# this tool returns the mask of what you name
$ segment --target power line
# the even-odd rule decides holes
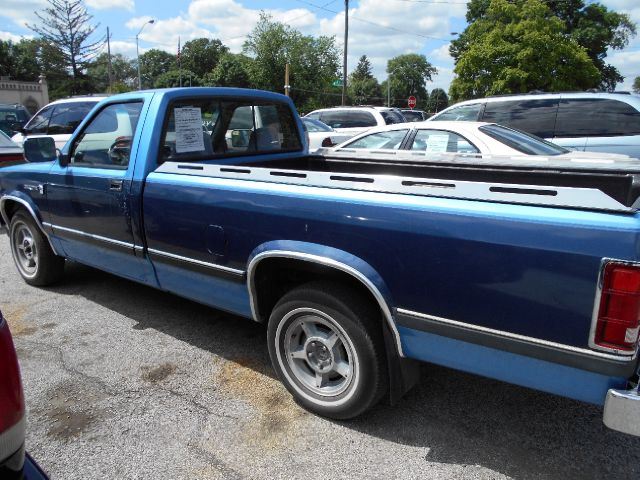
[[[352,15],[350,15],[350,18],[358,21],[401,33],[415,36],[432,40],[437,40],[447,42],[451,39],[446,39],[439,37],[430,36],[421,34],[414,32],[408,31],[393,27],[381,24],[368,20],[363,19]],[[343,13],[333,10],[308,2],[304,0],[296,0],[297,2],[311,6],[311,7],[330,12],[336,14]],[[451,3],[450,1],[445,3]]]

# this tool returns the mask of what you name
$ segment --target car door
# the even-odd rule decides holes
[[[56,237],[60,239],[64,252],[69,258],[110,271],[117,267],[119,273],[135,277],[135,269],[128,275],[126,271],[130,265],[127,261],[134,255],[134,246],[128,193],[131,183],[133,166],[129,156],[143,102],[109,103],[96,113],[68,147],[67,152],[69,161],[68,165],[55,164],[52,168],[46,190],[50,224]]]

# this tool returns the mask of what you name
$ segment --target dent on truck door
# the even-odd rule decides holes
[[[128,262],[118,262],[134,256],[133,236],[130,221],[128,190],[133,166],[129,164],[130,148],[143,102],[128,102],[108,105],[98,112],[75,139],[69,150],[70,163],[66,166],[57,165],[53,167],[47,189],[47,198],[50,209],[50,220],[54,233],[61,241],[66,255],[81,262],[109,270],[116,268],[127,276],[137,276],[123,271],[130,267]]]

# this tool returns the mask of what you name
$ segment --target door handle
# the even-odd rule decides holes
[[[123,183],[123,181],[121,180],[110,180],[110,186],[109,190],[112,191],[122,191]]]

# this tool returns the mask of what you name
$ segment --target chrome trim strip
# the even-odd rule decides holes
[[[26,417],[24,414],[21,419],[14,425],[0,434],[0,460],[1,460],[16,452],[25,441],[26,421]]]
[[[239,276],[245,276],[245,271],[223,266],[190,258],[154,249],[149,248],[148,253],[154,254],[160,256],[189,263],[200,266],[212,269],[217,270]]]
[[[633,357],[627,356],[623,357],[558,343],[537,338],[499,330],[440,317],[425,314],[405,309],[399,308],[396,311],[401,314],[454,326],[516,340],[542,346],[550,347],[572,353],[580,354],[602,359],[615,360],[623,362],[633,361],[635,358],[635,353]]]
[[[275,250],[271,250],[257,255],[250,261],[247,271],[247,284],[249,292],[251,312],[254,320],[258,322],[260,321],[257,309],[257,292],[255,286],[254,277],[255,269],[260,261],[271,257],[295,259],[319,264],[340,270],[354,277],[367,287],[367,288],[374,296],[382,311],[386,321],[394,336],[398,353],[401,357],[405,357],[402,347],[399,333],[396,326],[390,309],[381,293],[373,283],[364,275],[353,267],[329,258],[315,255],[291,251]]]
[[[43,222],[40,221],[32,208],[30,204],[23,199],[15,196],[9,195],[5,195],[0,198],[0,215],[2,216],[3,220],[7,227],[7,232],[9,232],[9,227],[10,223],[7,215],[4,208],[4,205],[7,200],[15,201],[23,205],[29,212],[34,220],[37,224],[44,235],[46,237],[50,247],[54,254],[58,256],[61,256],[56,250],[47,232],[45,231]]]
[[[97,235],[88,233],[81,231],[57,225],[46,223],[45,225],[49,226],[55,230],[59,230],[70,233],[100,241],[106,243],[120,246],[126,248],[134,249],[134,244]]]
[[[613,263],[621,265],[640,267],[640,262],[627,261],[623,260],[618,260],[610,258],[603,258],[601,262],[600,269],[598,275],[594,304],[589,335],[589,347],[595,350],[614,353],[621,356],[634,357],[638,354],[638,343],[636,343],[636,348],[633,353],[622,351],[612,348],[602,346],[595,344],[595,335],[599,310],[603,287],[605,268],[609,263]]]
[[[144,252],[144,248],[143,246],[135,245],[134,246],[134,250],[137,252],[142,252],[140,253]]]
[[[472,200],[551,207],[566,207],[583,209],[626,212],[634,212],[633,208],[627,207],[598,189],[593,188],[497,183],[376,174],[344,173],[242,166],[238,167],[210,164],[197,164],[197,169],[191,164],[167,161],[162,164],[147,178],[153,181],[153,174],[174,174],[174,175],[247,181],[346,190],[445,198]]]

